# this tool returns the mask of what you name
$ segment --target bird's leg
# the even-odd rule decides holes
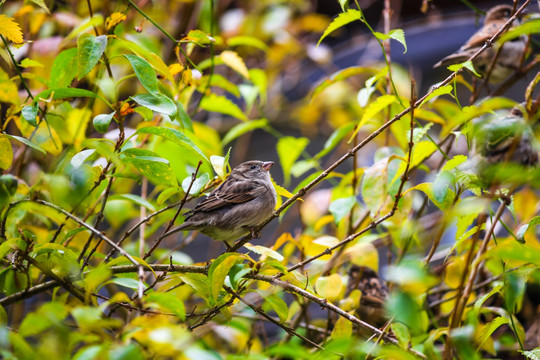
[[[260,230],[257,229],[257,227],[248,227],[248,229],[250,232],[252,239],[259,239],[261,237]]]

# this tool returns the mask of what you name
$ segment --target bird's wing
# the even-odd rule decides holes
[[[254,182],[244,181],[226,181],[219,187],[210,194],[207,198],[202,201],[193,209],[192,213],[201,212],[208,212],[225,207],[243,203],[253,200],[256,196],[258,191],[261,191],[261,185]]]
[[[504,22],[495,22],[485,25],[470,38],[462,48],[463,51],[469,49],[483,46],[486,42],[486,41],[492,37],[497,33],[504,23]]]

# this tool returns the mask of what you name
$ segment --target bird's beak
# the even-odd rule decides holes
[[[273,161],[266,161],[268,162],[263,162],[262,167],[263,170],[267,171],[271,170],[270,169],[274,163]]]

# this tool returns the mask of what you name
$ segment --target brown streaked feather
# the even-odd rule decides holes
[[[261,186],[253,182],[239,181],[226,181],[206,198],[197,205],[194,209],[187,213],[188,217],[198,212],[208,212],[232,205],[244,203],[254,199],[257,193],[261,188]]]
[[[484,45],[488,39],[494,36],[505,23],[507,21],[496,21],[498,22],[493,22],[489,24],[484,25],[483,28],[478,31],[462,46],[461,50],[466,50],[475,47],[480,47]]]

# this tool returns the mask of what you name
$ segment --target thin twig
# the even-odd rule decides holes
[[[299,334],[296,331],[289,327],[284,325],[267,314],[261,309],[253,304],[252,304],[242,297],[236,292],[232,289],[227,286],[224,286],[224,289],[236,298],[249,307],[258,314],[269,321],[275,324],[286,331],[286,332],[292,336],[295,336],[299,338],[313,346],[319,349],[324,349],[319,345]]]
[[[152,253],[159,245],[164,238],[168,236],[169,232],[173,225],[183,208],[188,198],[189,193],[193,185],[196,180],[196,177],[202,164],[202,161],[199,161],[196,169],[192,174],[190,183],[180,204],[175,214],[164,231],[163,231],[162,235],[155,240],[151,247],[143,257],[144,260],[148,258]]]

